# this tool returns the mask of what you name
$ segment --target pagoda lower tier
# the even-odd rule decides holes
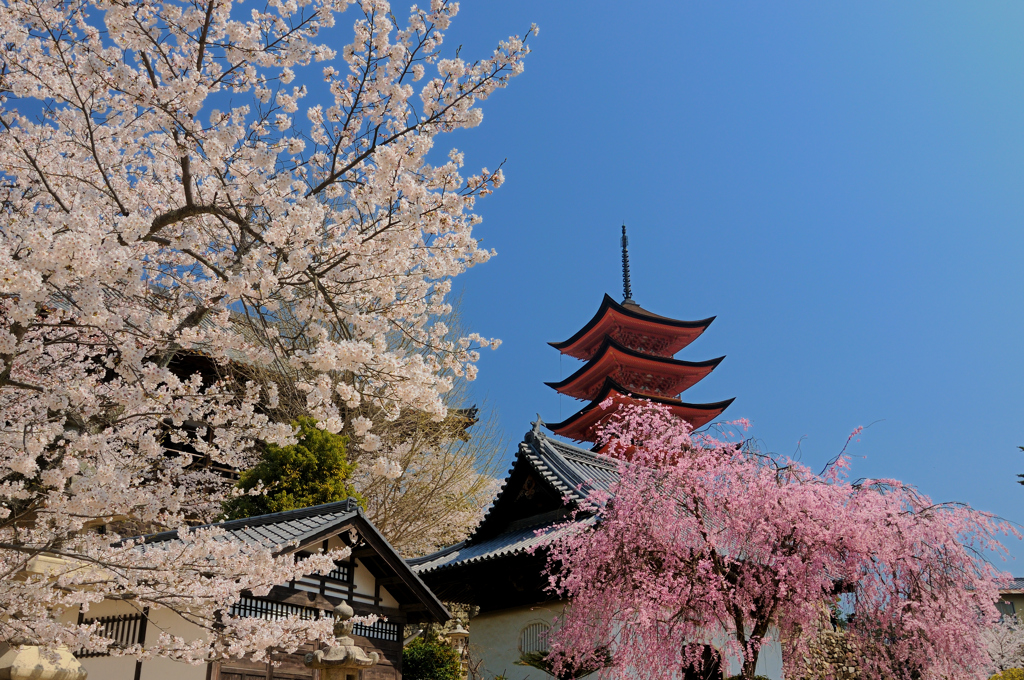
[[[545,383],[562,394],[583,400],[594,400],[603,388],[608,378],[634,393],[640,393],[666,398],[675,397],[701,380],[720,364],[724,357],[698,362],[685,361],[645,354],[624,346],[608,336],[588,363],[563,381]]]
[[[695,430],[717,418],[735,399],[730,399],[720,402],[705,404],[695,404],[683,402],[679,399],[632,391],[617,383],[612,378],[606,378],[600,390],[588,405],[568,418],[558,423],[546,424],[547,428],[557,435],[580,441],[596,442],[599,427],[623,405],[631,405],[649,402],[667,406],[673,414],[689,423]]]

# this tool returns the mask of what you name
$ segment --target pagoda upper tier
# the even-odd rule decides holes
[[[682,321],[653,314],[631,300],[624,237],[624,301],[620,304],[606,294],[598,311],[582,329],[565,342],[549,343],[563,353],[588,362],[563,381],[546,383],[559,392],[590,403],[566,420],[546,426],[556,434],[580,441],[596,442],[600,427],[621,405],[651,402],[663,405],[696,429],[714,420],[732,403],[732,399],[708,404],[694,404],[681,401],[678,396],[708,375],[725,357],[697,362],[674,359],[674,355],[702,334],[715,317],[697,321]]]
[[[566,341],[549,344],[565,354],[584,360],[590,360],[600,349],[606,338],[611,338],[623,347],[646,354],[661,357],[671,357],[701,335],[716,317],[712,317],[698,321],[683,321],[660,316],[650,312],[628,299],[621,304],[606,294],[599,309],[592,319],[578,332]]]

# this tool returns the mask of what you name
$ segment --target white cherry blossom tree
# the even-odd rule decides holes
[[[983,634],[983,639],[986,645],[991,665],[987,672],[995,674],[1013,668],[1024,668],[1024,627],[1016,614],[1004,614],[998,622],[987,629]]]
[[[243,6],[240,0],[4,0],[0,5],[0,567],[0,640],[101,648],[110,642],[73,623],[75,609],[106,598],[123,599],[138,607],[170,607],[216,633],[216,641],[189,643],[164,636],[146,652],[198,661],[219,654],[256,653],[328,633],[323,623],[224,619],[212,625],[244,588],[256,592],[301,573],[328,569],[334,554],[303,562],[217,540],[216,531],[192,532],[185,543],[145,549],[117,540],[137,532],[199,524],[216,516],[226,483],[196,461],[241,468],[253,463],[253,442],[293,443],[292,428],[269,417],[278,396],[272,382],[247,382],[218,369],[236,362],[287,375],[302,387],[309,413],[334,432],[345,426],[343,407],[370,401],[394,419],[409,408],[441,420],[452,377],[474,375],[477,350],[492,342],[474,334],[454,340],[433,321],[447,312],[451,278],[491,256],[473,238],[475,200],[502,184],[501,170],[462,176],[463,155],[454,150],[432,162],[437,135],[481,123],[480,103],[523,69],[526,39],[511,37],[478,62],[442,56],[442,38],[459,6],[436,0],[400,21],[384,0],[358,2],[353,40],[337,53],[328,43],[337,16],[352,0],[275,0]],[[405,336],[413,352],[386,340]]]

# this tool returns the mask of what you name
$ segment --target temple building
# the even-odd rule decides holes
[[[708,375],[723,359],[694,362],[673,359],[674,355],[701,335],[713,319],[682,321],[659,316],[642,308],[631,299],[627,244],[623,227],[623,269],[624,299],[620,304],[606,295],[596,315],[567,341],[551,344],[563,353],[587,362],[564,381],[549,384],[561,393],[588,402],[581,410],[559,423],[546,425],[539,417],[518,448],[502,488],[484,518],[466,540],[428,556],[407,560],[412,568],[442,601],[471,605],[480,611],[469,623],[471,664],[476,678],[504,677],[508,680],[542,680],[550,675],[519,662],[524,654],[547,651],[546,635],[566,603],[547,590],[543,544],[594,519],[577,514],[573,523],[566,524],[574,509],[593,491],[609,491],[618,479],[617,461],[544,433],[544,428],[561,437],[594,444],[599,426],[617,409],[600,407],[610,397],[616,405],[648,400],[665,405],[697,429],[717,418],[733,400],[709,404],[692,404],[681,401],[678,395]],[[756,672],[773,680],[782,679],[781,647],[775,641],[763,648]],[[735,660],[727,660],[727,675],[739,672]],[[717,668],[701,677],[722,677]],[[688,672],[681,675],[688,680],[698,676]]]
[[[309,619],[334,617],[336,606],[345,602],[356,615],[375,615],[382,617],[372,625],[354,625],[351,635],[354,645],[379,658],[376,664],[359,672],[360,680],[401,680],[404,624],[443,623],[451,617],[447,609],[412,571],[367,518],[354,498],[344,501],[208,525],[225,530],[225,539],[263,546],[276,552],[305,556],[318,551],[350,547],[351,555],[328,574],[308,575],[273,587],[265,596],[244,592],[231,611],[235,616],[271,620],[292,616]],[[221,660],[198,666],[163,658],[143,660],[79,650],[75,653],[90,680],[314,680],[328,676],[304,663],[304,655],[320,648],[311,643],[294,653],[275,652],[271,663],[240,658]],[[161,632],[180,636],[186,640],[205,639],[208,632],[169,609],[141,610],[130,601],[105,600],[78,614],[78,623],[99,623],[100,632],[122,647],[154,641]],[[143,537],[144,545],[183,540],[176,530]]]
[[[466,540],[427,556],[408,560],[409,565],[442,601],[472,605],[478,612],[469,623],[470,666],[476,679],[502,676],[507,680],[549,680],[551,676],[538,669],[518,663],[524,654],[547,651],[547,634],[566,603],[546,589],[544,543],[565,531],[574,531],[574,524],[565,525],[573,509],[593,491],[608,491],[618,479],[617,462],[592,451],[559,440],[542,431],[543,422],[537,421],[518,446],[514,460],[500,492],[480,524]],[[772,680],[782,680],[781,646],[774,640],[762,649],[756,672]],[[722,677],[715,673],[682,675],[681,680]],[[738,663],[728,662],[726,677],[739,673]],[[577,523],[591,523],[591,518],[576,516]]]
[[[674,355],[698,338],[710,325],[714,317],[696,321],[683,321],[657,315],[642,308],[632,298],[626,229],[622,226],[623,301],[619,304],[606,294],[597,312],[579,331],[566,341],[549,343],[563,354],[588,362],[568,378],[556,383],[546,383],[560,393],[589,403],[565,420],[547,426],[554,434],[578,441],[595,442],[601,424],[615,412],[617,408],[602,408],[601,404],[611,398],[613,406],[649,401],[667,406],[673,413],[697,429],[716,419],[732,403],[733,399],[707,404],[686,403],[678,398],[680,394],[707,376],[725,357],[696,362],[674,359]]]

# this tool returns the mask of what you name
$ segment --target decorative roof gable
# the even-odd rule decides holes
[[[465,541],[427,556],[408,560],[414,571],[423,574],[525,553],[549,539],[551,535],[539,537],[537,533],[564,523],[573,505],[594,490],[608,490],[618,478],[615,462],[584,449],[550,438],[539,430],[539,418],[533,430],[528,432],[518,449],[516,457],[503,486],[482,521]]]

